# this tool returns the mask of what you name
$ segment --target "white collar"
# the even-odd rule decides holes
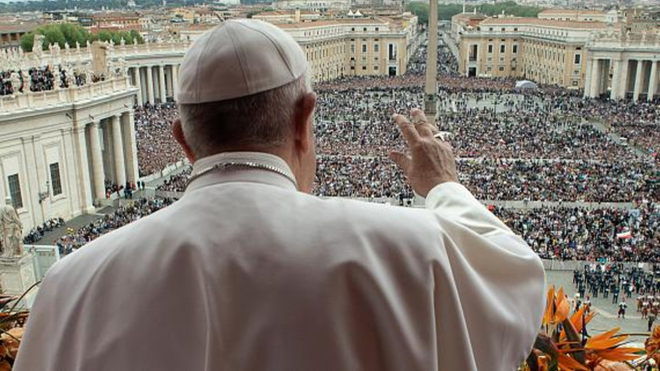
[[[198,160],[194,163],[191,178],[199,176],[213,168],[223,164],[235,164],[239,163],[244,164],[258,164],[260,168],[264,169],[273,168],[275,173],[279,173],[292,181],[297,189],[296,179],[288,164],[280,157],[272,154],[261,152],[252,152],[245,151],[241,152],[225,152],[205,157]]]

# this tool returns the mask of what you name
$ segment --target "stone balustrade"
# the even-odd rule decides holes
[[[0,116],[15,114],[17,111],[38,109],[53,106],[83,102],[99,96],[109,95],[120,92],[124,92],[132,87],[127,77],[114,77],[106,80],[65,89],[60,89],[47,91],[22,93],[12,95],[0,96]]]
[[[4,50],[0,50],[0,64],[3,70],[26,70],[34,67],[38,67],[48,65],[54,66],[61,65],[64,67],[69,66],[85,65],[91,63],[92,59],[92,46],[82,46],[84,47],[68,48],[63,49],[57,48],[51,48],[40,53],[24,52],[18,48],[12,48]],[[147,58],[152,55],[156,56],[164,54],[179,54],[182,56],[192,42],[188,41],[169,41],[167,42],[136,44],[114,45],[108,45],[108,59],[113,60],[122,57],[130,64],[130,60]]]

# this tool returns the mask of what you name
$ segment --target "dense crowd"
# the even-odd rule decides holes
[[[437,75],[458,75],[458,63],[449,50],[447,46],[442,43],[438,46],[437,57]],[[415,54],[408,60],[406,75],[425,75],[426,71],[426,63],[428,52],[426,42],[425,44],[420,46]]]
[[[132,202],[126,206],[121,206],[114,211],[91,223],[75,230],[70,228],[66,234],[52,242],[58,246],[60,254],[65,255],[74,251],[89,242],[112,230],[116,229],[149,215],[171,204],[176,200],[168,198],[141,198]]]
[[[36,243],[41,240],[46,233],[51,231],[66,224],[62,218],[52,218],[37,226],[28,232],[24,237],[23,242],[26,244],[32,244]]]
[[[660,263],[660,204],[644,203],[633,209],[600,208],[590,209],[583,207],[547,207],[532,209],[519,209],[491,207],[492,211],[517,233],[521,234],[523,238],[542,258],[566,260],[612,261],[623,262],[653,262]]]
[[[167,166],[177,162],[183,160],[184,156],[182,151],[174,139],[171,132],[171,124],[178,114],[176,104],[172,103],[165,103],[154,105],[145,104],[147,105],[135,108],[135,122],[137,142],[139,171],[140,176],[145,176],[162,171]]]
[[[184,192],[188,184],[192,170],[192,167],[188,166],[182,171],[165,179],[163,183],[156,188],[157,191],[178,192]]]
[[[583,99],[579,90],[568,90],[555,86],[541,86],[537,89],[518,90],[513,78],[487,79],[457,76],[457,67],[447,48],[441,47],[438,52],[440,63],[438,74],[439,129],[452,133],[451,143],[458,157],[457,162],[460,179],[479,199],[496,201],[633,202],[639,205],[631,211],[601,206],[595,209],[562,206],[520,210],[495,207],[494,212],[524,237],[543,258],[624,261],[660,261],[658,244],[660,188],[657,151],[660,141],[660,115],[655,104]],[[426,49],[422,46],[409,62],[406,75],[394,77],[346,77],[316,85],[317,101],[315,132],[317,143],[317,176],[314,194],[325,197],[347,197],[376,199],[408,199],[414,195],[404,175],[387,157],[388,151],[405,148],[404,141],[392,122],[392,113],[408,113],[411,108],[423,106],[424,61]],[[140,175],[149,175],[183,159],[183,154],[171,135],[171,124],[178,114],[173,102],[161,105],[137,107],[135,117]],[[115,224],[112,218],[97,226],[90,226],[59,242],[64,250],[80,244]],[[184,192],[190,175],[190,168],[164,181],[156,190]]]
[[[69,71],[60,66],[55,66],[47,65],[42,67],[32,68],[24,71],[16,70],[18,71],[10,70],[0,71],[0,96],[5,95],[10,95],[16,93],[20,93],[48,91],[56,88],[67,88],[73,86],[81,86],[90,81],[97,82],[106,78],[102,75],[97,76],[89,74],[81,73],[75,70]]]
[[[461,181],[478,199],[489,200],[577,201],[598,202],[626,202],[645,199],[660,201],[660,185],[656,167],[650,162],[627,163],[607,163],[584,161],[565,161],[476,159],[478,160],[458,160],[457,167]],[[323,196],[360,197],[395,197],[400,193],[409,191],[403,173],[389,160],[379,157],[366,157],[331,155],[319,157],[317,161],[317,180],[316,193]]]
[[[657,163],[651,156],[635,152],[630,146],[616,142],[606,131],[610,124],[600,130],[584,120],[590,118],[588,112],[599,112],[595,119],[606,117],[600,108],[599,101],[582,101],[571,93],[559,94],[552,89],[516,94],[495,94],[479,92],[439,92],[439,105],[447,110],[440,116],[439,127],[454,134],[451,142],[458,157],[461,179],[478,198],[489,200],[513,200],[627,202],[644,199],[660,201],[660,187]],[[367,198],[394,197],[409,192],[402,174],[387,157],[389,150],[405,148],[403,140],[391,121],[391,115],[396,112],[406,112],[422,104],[422,95],[418,88],[401,87],[397,89],[347,90],[339,94],[328,91],[319,91],[315,131],[319,156],[316,193],[323,196],[360,197]],[[166,105],[139,108],[136,115],[141,174],[148,174],[161,170],[167,165],[182,159],[183,155],[171,136],[170,125],[176,114],[175,105]],[[185,187],[184,176],[161,186],[161,190],[182,191]],[[629,109],[624,117],[641,116],[650,117],[656,113],[643,105],[643,112],[631,113]],[[610,104],[611,109],[618,111],[618,106]]]

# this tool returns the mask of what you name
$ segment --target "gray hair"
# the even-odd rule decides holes
[[[232,148],[244,146],[255,147],[274,147],[284,144],[291,135],[293,129],[291,124],[294,118],[295,106],[303,95],[312,91],[312,82],[308,72],[289,84],[270,90],[248,96],[225,101],[194,104],[179,104],[178,108],[185,139],[194,154],[199,158],[209,156],[219,152],[224,148]]]

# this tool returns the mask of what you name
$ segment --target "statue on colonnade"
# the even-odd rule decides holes
[[[18,215],[12,204],[12,199],[8,196],[5,200],[5,205],[0,206],[0,241],[2,244],[2,257],[7,257],[12,258],[16,256],[22,256],[23,250],[22,224]]]

